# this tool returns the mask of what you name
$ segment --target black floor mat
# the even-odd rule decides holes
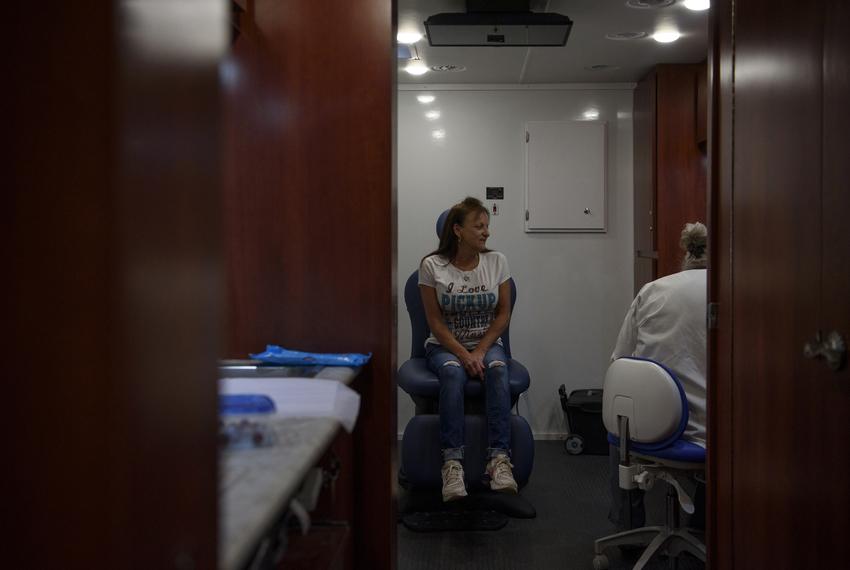
[[[478,510],[468,511],[452,510],[454,511],[424,512],[415,512],[403,515],[400,520],[409,530],[417,532],[464,531],[480,530],[485,531],[499,530],[507,524],[508,516],[494,511],[482,511]]]
[[[432,513],[458,511],[495,511],[512,518],[534,518],[536,514],[535,507],[521,494],[516,495],[512,494],[497,493],[489,490],[477,491],[469,490],[469,496],[459,501],[443,503],[439,489],[432,489],[428,490],[402,490],[399,495],[399,515],[418,512],[428,512]]]

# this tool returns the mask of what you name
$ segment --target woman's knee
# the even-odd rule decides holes
[[[489,363],[485,372],[487,383],[491,384],[491,387],[499,391],[509,391],[509,382],[508,369],[505,362],[498,360],[494,360]]]
[[[438,371],[438,375],[440,383],[441,389],[444,387],[458,389],[462,389],[467,380],[467,376],[465,371],[459,361],[453,360],[449,360],[441,365]]]
[[[487,351],[483,359],[485,367],[498,366],[507,366],[507,357],[503,347],[498,344],[493,344]]]
[[[508,377],[508,367],[506,361],[501,359],[494,359],[485,363],[486,373],[494,375]]]

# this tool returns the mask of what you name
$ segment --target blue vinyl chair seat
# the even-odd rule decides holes
[[[410,395],[416,405],[416,413],[437,413],[437,403],[439,399],[439,377],[428,369],[425,354],[425,341],[430,333],[421,299],[418,283],[418,271],[414,271],[405,283],[404,296],[411,322],[411,356],[398,370],[397,381],[400,388]],[[530,375],[525,366],[511,357],[509,327],[502,335],[501,339],[508,359],[508,372],[512,406],[516,405],[519,396],[530,387]],[[465,386],[465,396],[468,413],[483,413],[484,387],[480,381],[472,379]],[[516,298],[516,285],[511,278],[511,306],[514,306]]]
[[[398,373],[398,385],[416,401],[423,399],[439,399],[439,381],[437,376],[428,370],[425,355],[425,341],[430,334],[421,300],[418,282],[418,271],[414,271],[405,283],[404,297],[411,321],[412,336],[411,341],[411,358],[400,367]],[[511,394],[511,404],[515,404],[520,394],[529,388],[530,378],[528,371],[520,362],[511,357],[509,328],[502,335],[503,346],[508,357],[509,383]],[[466,398],[477,399],[483,398],[484,390],[480,381],[471,381],[466,384],[465,392]],[[514,306],[516,298],[516,286],[511,278],[511,306]]]
[[[400,367],[398,374],[398,384],[405,392],[411,395],[437,399],[439,395],[439,381],[437,376],[427,368],[426,358],[411,358]],[[514,404],[521,393],[527,390],[530,384],[530,378],[527,369],[519,362],[513,359],[508,359],[509,383],[512,401]],[[465,387],[465,394],[467,398],[483,398],[484,388],[482,381],[470,380]]]

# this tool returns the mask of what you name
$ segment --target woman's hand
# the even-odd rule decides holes
[[[470,377],[477,377],[483,381],[485,377],[484,352],[477,348],[470,352],[469,352],[461,358],[464,367]]]

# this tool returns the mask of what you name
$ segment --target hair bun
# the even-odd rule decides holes
[[[701,248],[704,253],[707,243],[707,229],[705,225],[700,222],[687,223],[681,233],[680,244],[683,249],[692,252]]]
[[[705,257],[707,246],[707,229],[705,225],[700,222],[687,223],[681,233],[680,242],[680,246],[686,253],[683,263],[683,269],[704,268],[706,263]]]

